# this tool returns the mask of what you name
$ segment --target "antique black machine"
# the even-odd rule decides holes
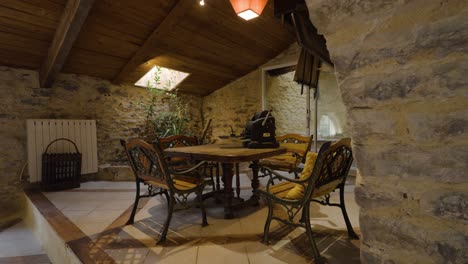
[[[258,112],[247,122],[246,127],[244,132],[243,145],[244,147],[253,148],[274,148],[279,147],[279,143],[276,142],[275,133],[275,120],[270,111],[261,111],[263,112]]]

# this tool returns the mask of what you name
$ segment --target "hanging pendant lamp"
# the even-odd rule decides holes
[[[268,1],[269,0],[230,0],[230,2],[233,8],[237,15],[246,20],[249,20],[259,16],[262,12]]]

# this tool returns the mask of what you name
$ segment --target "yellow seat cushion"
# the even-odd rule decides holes
[[[175,188],[179,190],[186,190],[190,189],[195,188],[199,185],[203,183],[203,179],[198,178],[186,175],[172,175],[173,183]]]
[[[270,187],[268,191],[272,194],[279,198],[285,198],[287,194],[291,189],[295,187],[296,184],[291,182],[283,182],[270,186]],[[261,188],[266,192],[265,187]]]
[[[314,167],[318,154],[312,152],[308,152],[306,158],[305,165],[300,177],[300,180],[305,180],[309,178],[310,177]],[[303,198],[304,194],[304,188],[302,185],[298,184],[294,184],[295,186],[291,189],[288,192],[285,197],[287,199],[295,200],[299,200]]]
[[[286,148],[288,152],[293,152],[302,155],[304,155],[305,152],[307,147],[307,144],[303,143],[280,143],[280,146]]]
[[[336,188],[343,180],[343,178],[339,178],[339,179],[334,180],[319,187],[314,189],[312,196],[312,198],[316,198],[322,196],[331,192],[336,189]]]
[[[173,186],[178,190],[184,191],[195,188],[201,183],[201,180],[193,177],[187,176],[177,175],[173,175],[172,178],[173,182]],[[141,176],[140,178],[144,180],[144,182],[145,182],[154,186],[157,187],[168,190],[169,188],[167,184],[162,178],[158,178],[150,176]]]
[[[276,170],[286,170],[292,172],[300,164],[301,160],[297,158],[294,154],[304,155],[305,149],[306,151],[307,144],[301,143],[295,144],[297,143],[280,143],[280,147],[284,147],[287,149],[287,153],[264,159],[260,160],[259,165],[262,166],[266,166]]]
[[[179,190],[183,190],[183,191],[195,188],[197,185],[192,183],[181,180],[174,179],[173,182],[174,187]]]
[[[269,167],[273,169],[284,169],[291,170],[295,168],[297,168],[296,167],[300,161],[290,153],[285,153],[287,154],[283,154],[268,158],[267,158],[260,160],[259,165],[261,166],[265,166]]]

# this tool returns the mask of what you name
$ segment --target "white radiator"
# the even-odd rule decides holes
[[[72,140],[76,144],[79,151],[82,155],[82,165],[81,174],[95,173],[98,171],[97,160],[96,120],[75,120],[45,119],[27,119],[27,141],[28,163],[28,170],[30,178],[30,182],[36,182],[41,180],[42,156],[48,144],[58,138],[66,138]],[[75,152],[74,146],[66,141],[59,141],[52,144],[47,153],[56,153]]]

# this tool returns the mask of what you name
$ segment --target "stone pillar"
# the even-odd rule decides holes
[[[361,247],[361,258],[363,263],[468,263],[468,133],[468,91],[467,87],[468,65],[468,5],[466,1],[388,0],[373,1],[307,0],[311,21],[325,37],[334,63],[339,86],[349,115],[355,156],[359,172],[356,195],[360,207]]]

